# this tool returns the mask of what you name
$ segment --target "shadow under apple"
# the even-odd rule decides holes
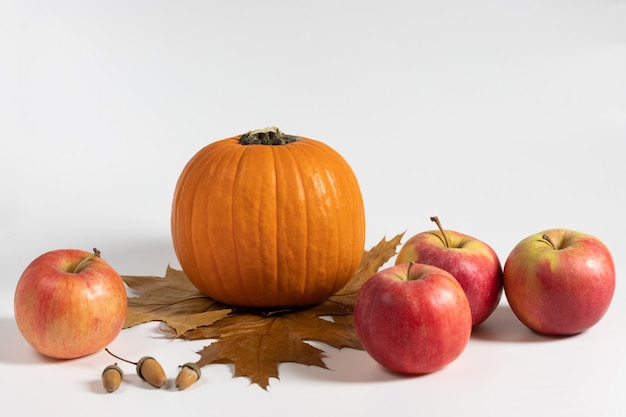
[[[503,342],[546,342],[560,340],[564,338],[568,338],[573,336],[553,336],[540,334],[528,328],[517,318],[511,308],[506,304],[500,304],[485,322],[476,327],[472,332],[471,338],[481,340]]]
[[[346,383],[394,382],[407,379],[419,378],[428,375],[411,375],[396,373],[385,368],[370,357],[367,351],[348,348],[338,349],[333,348],[321,343],[315,342],[308,342],[317,347],[323,347],[325,352],[324,359],[327,369],[314,366],[306,366],[299,364],[284,363],[280,365],[280,369],[281,375],[296,375],[300,378]]]
[[[2,347],[0,350],[0,362],[14,364],[30,364],[53,363],[58,362],[58,360],[46,357],[38,352],[28,344],[20,332],[14,318],[2,317],[0,320],[0,332],[3,336]]]

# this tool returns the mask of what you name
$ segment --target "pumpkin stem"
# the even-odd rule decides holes
[[[250,131],[242,135],[240,139],[240,144],[245,145],[253,144],[272,145],[282,145],[296,141],[300,138],[296,136],[290,135],[284,133],[276,127],[267,127],[267,128]]]

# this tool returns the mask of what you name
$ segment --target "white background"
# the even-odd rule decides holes
[[[217,415],[300,416],[346,415],[623,416],[626,412],[626,334],[626,294],[620,281],[626,260],[624,248],[626,97],[626,2],[618,0],[443,1],[74,1],[0,1],[0,267],[0,376],[3,408],[29,415],[63,416],[162,415]],[[367,247],[406,230],[406,237],[434,227],[428,216],[438,215],[446,228],[465,232],[491,244],[503,261],[516,243],[526,236],[554,226],[578,229],[598,236],[612,251],[619,277],[612,308],[598,325],[577,337],[555,340],[534,335],[517,321],[505,302],[472,338],[462,356],[442,371],[423,377],[401,377],[386,372],[363,351],[326,349],[328,370],[285,363],[267,392],[243,378],[232,378],[231,366],[208,365],[200,382],[186,391],[152,389],[137,379],[130,365],[126,382],[116,394],[105,394],[100,384],[100,371],[113,360],[105,352],[66,362],[50,361],[35,353],[21,337],[13,320],[13,291],[22,271],[35,257],[49,250],[69,247],[91,250],[95,245],[122,275],[163,275],[167,265],[178,266],[169,235],[170,203],[176,180],[186,161],[207,143],[274,124],[287,133],[323,140],[346,157],[359,178],[367,210]],[[151,324],[123,331],[111,348],[127,357],[156,356],[173,380],[179,364],[198,358],[195,352],[207,343],[168,340]]]

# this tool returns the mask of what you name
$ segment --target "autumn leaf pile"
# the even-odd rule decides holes
[[[198,352],[201,358],[196,362],[200,366],[215,364],[234,364],[234,377],[247,377],[255,384],[267,390],[270,378],[278,378],[278,364],[286,362],[291,362],[327,368],[323,360],[324,351],[306,342],[317,341],[338,349],[345,348],[363,349],[354,328],[353,309],[356,295],[361,285],[394,255],[402,237],[401,233],[390,240],[382,239],[376,246],[365,252],[360,265],[350,282],[327,300],[311,307],[273,310],[244,309],[219,303],[204,295],[197,290],[182,271],[168,267],[165,277],[122,276],[125,284],[142,295],[129,297],[127,315],[124,328],[158,320],[166,325],[166,331],[174,337],[189,340],[215,340]]]

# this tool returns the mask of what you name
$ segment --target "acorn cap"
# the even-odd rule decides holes
[[[190,363],[186,363],[180,367],[183,368],[189,368],[195,371],[198,375],[198,377],[200,377],[202,372],[201,373],[201,368],[197,363],[193,362],[188,362]]]
[[[176,386],[179,390],[183,390],[187,388],[196,382],[201,376],[201,369],[196,363],[190,362],[181,366],[181,369],[177,377],[175,382]]]
[[[124,374],[123,371],[116,363],[111,365],[110,365],[103,369],[102,375],[108,371],[109,370],[114,370],[118,372],[123,378]]]

